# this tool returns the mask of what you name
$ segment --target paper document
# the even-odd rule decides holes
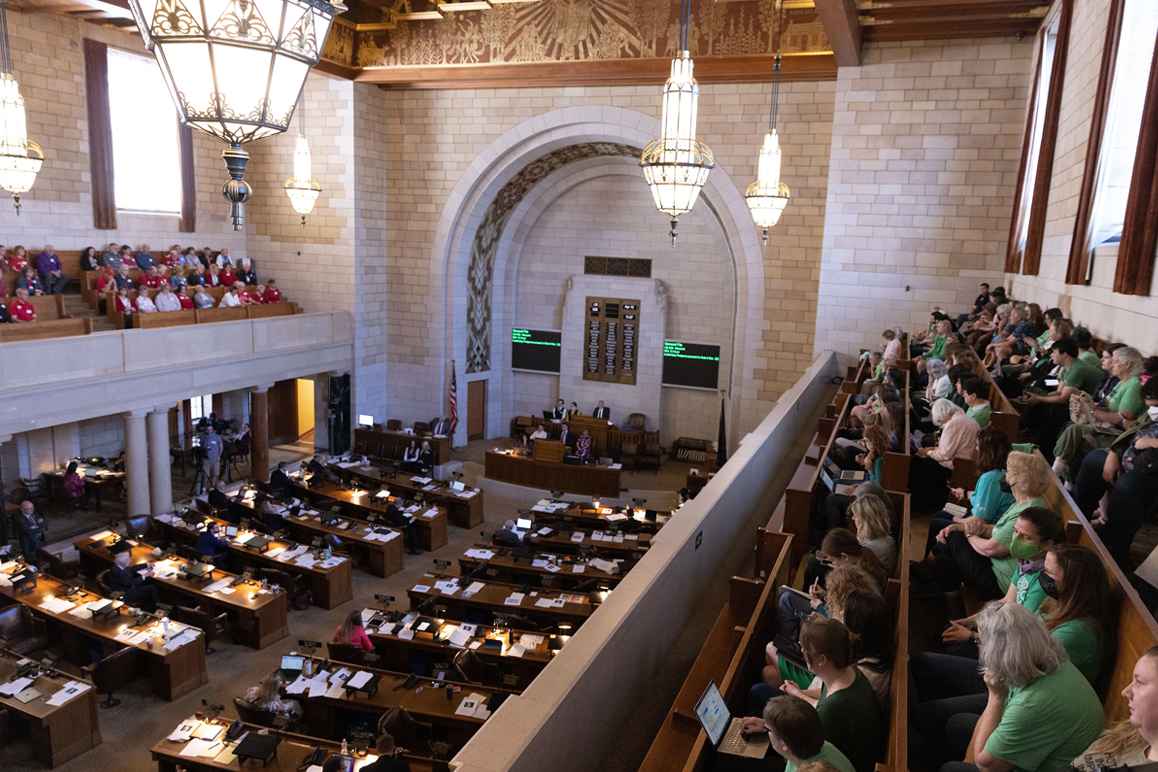
[[[621,513],[613,513],[605,516],[605,519],[610,522],[617,522],[629,520],[628,516]]]
[[[412,592],[423,593],[430,592],[431,588],[429,585],[421,584],[417,584],[412,587]]]
[[[0,685],[0,696],[8,697],[12,697],[26,688],[33,683],[33,678],[20,678],[13,681]]]
[[[69,601],[59,598],[47,598],[40,603],[40,607],[51,613],[58,614],[66,612],[71,609],[76,605]]]
[[[113,531],[107,530],[103,530],[99,532],[94,534],[90,538],[95,541],[103,541],[115,535]]]
[[[459,627],[453,632],[448,640],[451,645],[458,648],[465,648],[471,640],[473,636],[471,632],[469,632],[461,627]]]
[[[90,688],[89,685],[79,682],[73,681],[69,681],[46,701],[48,705],[54,706],[58,706],[63,704],[74,697],[84,693]]]
[[[616,563],[600,558],[593,558],[588,561],[589,566],[605,573],[614,574],[618,572],[618,566]]]
[[[945,503],[943,506],[943,510],[956,518],[965,517],[968,511],[964,506],[952,503]]]
[[[504,605],[513,606],[521,606],[525,596],[524,593],[516,592],[512,592],[504,601]]]
[[[305,692],[311,683],[310,679],[300,675],[297,679],[286,687],[287,694],[292,695],[299,695]]]
[[[506,654],[508,656],[522,658],[526,650],[524,646],[517,644],[508,648]]]
[[[572,533],[570,538],[572,542],[577,543],[583,542],[586,537],[585,533],[581,531],[576,531]]]
[[[485,585],[483,582],[475,581],[463,592],[464,596],[468,597],[476,594],[484,589]]]
[[[221,591],[232,586],[235,580],[235,577],[225,577],[205,587],[205,592],[209,593],[213,593]]]
[[[366,685],[372,678],[372,674],[365,671],[357,671],[346,683],[347,688],[354,689],[359,689]]]
[[[440,592],[447,595],[453,595],[460,589],[457,580],[441,580],[436,582],[434,586]]]
[[[494,551],[487,549],[472,548],[465,551],[465,557],[480,560],[489,560],[493,558],[495,554]]]
[[[194,757],[213,758],[221,751],[222,743],[215,741],[210,741],[198,739],[191,739],[182,749],[178,754],[187,757]]]

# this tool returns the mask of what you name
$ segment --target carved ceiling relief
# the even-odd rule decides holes
[[[545,2],[495,5],[491,10],[448,14],[442,20],[400,21],[393,29],[357,32],[356,59],[358,66],[379,66],[576,61],[672,57],[678,28],[678,4],[664,0],[552,0]],[[737,0],[726,3],[704,3],[697,6],[691,32],[690,47],[694,56],[751,55],[773,53],[775,25],[770,3],[765,0]],[[829,47],[821,22],[813,10],[790,11],[783,49],[787,52],[822,51]]]

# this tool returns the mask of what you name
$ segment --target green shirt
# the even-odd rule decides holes
[[[1147,411],[1142,395],[1142,385],[1139,376],[1134,376],[1120,382],[1112,391],[1107,400],[1107,404],[1110,411],[1121,413],[1130,413],[1135,419]]]
[[[841,772],[855,772],[853,765],[843,753],[829,742],[825,741],[820,752],[809,759],[802,760],[802,765],[821,761],[826,762]],[[797,765],[791,761],[786,761],[785,772],[795,772]]]
[[[1064,371],[1061,380],[1062,384],[1084,391],[1091,395],[1095,394],[1104,379],[1104,372],[1096,365],[1092,365],[1078,358]]]
[[[1095,681],[1101,669],[1102,656],[1101,649],[1101,637],[1098,633],[1097,623],[1091,618],[1068,620],[1051,631],[1051,636],[1064,647],[1071,661],[1092,685]]]
[[[1090,349],[1079,353],[1078,358],[1086,362],[1087,363],[1100,368],[1100,358],[1098,354]]]
[[[987,752],[1010,763],[1018,770],[1035,770],[1039,772],[1069,772],[1072,760],[1080,755],[1101,734],[1104,718],[1102,706],[1097,695],[1081,673],[1071,662],[1065,661],[1054,673],[1040,677],[1024,687],[1010,689],[1000,722],[985,744]]]
[[[1042,498],[1034,498],[1025,502],[1012,504],[998,519],[994,525],[990,538],[1003,546],[1008,550],[1012,541],[1014,525],[1021,512],[1029,508],[1037,506],[1043,507],[1047,504]],[[1005,593],[1018,566],[1016,559],[1007,556],[1000,558],[991,558],[991,564],[1001,592]]]
[[[1025,573],[1018,569],[1011,582],[1016,586],[1016,602],[1031,612],[1038,613],[1042,604],[1047,596],[1040,584],[1041,570]]]
[[[1048,326],[1046,328],[1036,339],[1039,345],[1046,348],[1050,341],[1050,330]]]
[[[989,401],[968,407],[966,411],[967,416],[974,419],[978,424],[980,428],[984,429],[989,425],[992,411]]]
[[[994,523],[1014,502],[1013,495],[1002,487],[1005,474],[1004,469],[993,469],[982,474],[978,479],[970,496],[971,509],[973,515],[989,523]]]
[[[939,335],[934,338],[932,346],[926,354],[924,359],[943,359],[944,352],[948,340],[947,336]]]
[[[827,739],[849,759],[857,772],[873,772],[877,758],[884,746],[885,734],[885,725],[876,695],[870,683],[858,669],[855,680],[849,687],[828,695],[827,686],[822,686],[821,694],[817,709]]]

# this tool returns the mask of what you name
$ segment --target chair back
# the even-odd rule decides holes
[[[100,660],[93,665],[91,671],[93,683],[100,692],[109,694],[131,681],[135,676],[137,670],[139,649],[133,647],[125,646]]]
[[[388,733],[394,738],[397,745],[409,749],[422,755],[429,755],[432,736],[432,725],[417,720],[406,710],[398,705],[389,709],[379,721],[379,733]]]
[[[108,577],[111,569],[104,569],[97,574],[96,581],[98,587],[101,593],[108,596],[115,592],[108,582]]]
[[[401,431],[403,427],[402,421],[398,419],[392,418],[387,420],[386,425],[386,429],[390,431]]]
[[[233,701],[238,716],[243,722],[273,728],[277,728],[277,718],[272,711],[259,708],[253,705],[241,697],[235,697]]]
[[[227,630],[228,624],[228,616],[226,612],[215,614],[200,607],[174,606],[169,616],[176,621],[200,629],[205,637],[205,644],[208,649],[216,638]]]
[[[346,643],[340,643],[331,641],[327,643],[328,650],[330,658],[336,661],[358,665],[362,665],[367,664],[366,652],[357,645]]]
[[[26,637],[28,633],[28,626],[23,605],[17,604],[0,610],[0,643],[16,642]]]
[[[636,412],[630,414],[627,420],[627,425],[629,429],[640,431],[644,430],[646,426],[646,418],[645,414]]]
[[[416,421],[413,427],[415,434],[425,434],[429,433],[431,429],[431,425],[429,423],[418,421]]]
[[[49,574],[59,579],[66,580],[75,579],[80,573],[80,566],[78,562],[69,562],[63,559],[63,554],[57,554],[41,547],[37,552],[37,560],[42,566],[47,565]]]

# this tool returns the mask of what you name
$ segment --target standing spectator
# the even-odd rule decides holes
[[[147,244],[143,244],[139,246],[136,258],[136,264],[139,269],[143,271],[147,271],[157,265],[157,261],[151,253]]]
[[[167,286],[162,286],[156,297],[154,302],[157,311],[164,312],[181,311],[181,303],[176,294]]]
[[[207,426],[202,437],[202,451],[204,455],[202,463],[207,488],[212,488],[216,486],[220,476],[221,457],[224,449],[222,440],[211,421]]]
[[[44,517],[37,512],[32,502],[24,499],[20,506],[20,513],[18,517],[18,529],[21,549],[27,561],[35,562],[38,549],[46,542],[46,525]]]
[[[9,312],[13,322],[33,322],[37,321],[37,314],[35,306],[29,300],[29,294],[27,290],[19,287],[16,291],[16,297],[9,306]]]
[[[99,271],[103,265],[99,257],[96,253],[95,247],[87,246],[82,251],[80,257],[80,267],[82,271]]]
[[[228,285],[218,305],[219,308],[232,308],[241,306],[241,302],[236,293],[235,289],[232,285]]]
[[[16,288],[26,290],[30,295],[39,296],[45,294],[44,290],[36,271],[32,265],[26,265],[17,279],[16,284]]]
[[[282,295],[280,290],[276,285],[275,279],[271,278],[266,281],[263,297],[263,303],[277,303],[282,301]]]
[[[69,500],[74,512],[85,504],[86,497],[86,484],[84,479],[78,471],[78,465],[76,461],[71,461],[66,470],[64,477],[63,484],[66,495]]]
[[[203,309],[212,308],[215,302],[213,297],[209,294],[203,286],[196,287],[196,290],[193,299],[196,308]]]
[[[36,265],[40,280],[47,294],[63,294],[64,290],[69,283],[69,279],[63,275],[60,259],[52,245],[46,245],[41,253],[37,256]]]
[[[255,285],[258,281],[257,275],[251,260],[247,257],[241,258],[239,266],[237,266],[235,272],[238,280],[250,285]]]

